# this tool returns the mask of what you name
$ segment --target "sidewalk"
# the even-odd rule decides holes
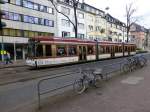
[[[5,64],[5,62],[0,62],[0,69],[5,68],[10,68],[22,66],[25,66],[25,60],[18,60],[15,62],[14,60],[12,65],[10,62],[9,64]]]
[[[57,100],[52,102],[53,98],[52,97],[46,100],[44,105],[43,103],[43,107],[41,111],[36,111],[39,112],[150,112],[150,105],[149,107],[150,101],[150,86],[149,88],[150,82],[150,65],[148,65],[148,66],[131,73],[127,74],[119,75],[114,77],[107,82],[104,83],[101,88],[96,89],[92,88],[91,87],[88,91],[83,94],[79,95],[73,95],[59,96],[62,98],[57,98]]]

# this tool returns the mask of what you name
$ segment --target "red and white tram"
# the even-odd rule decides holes
[[[26,64],[29,66],[35,67],[50,66],[65,64],[83,62],[96,60],[100,60],[102,59],[119,57],[133,55],[136,53],[136,46],[135,44],[123,43],[110,42],[98,41],[83,40],[75,38],[61,38],[49,37],[45,37],[39,36],[41,37],[36,37],[29,40],[28,53],[29,55],[27,61],[26,59]]]

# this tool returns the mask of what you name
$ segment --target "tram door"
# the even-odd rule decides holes
[[[86,46],[79,46],[79,61],[83,61],[86,60]]]

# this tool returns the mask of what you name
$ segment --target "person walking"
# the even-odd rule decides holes
[[[11,61],[11,57],[9,52],[7,52],[6,59],[6,64],[10,63],[14,63]]]

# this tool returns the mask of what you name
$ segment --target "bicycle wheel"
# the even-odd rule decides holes
[[[80,94],[84,92],[86,88],[84,84],[82,79],[78,79],[80,80],[75,80],[74,85],[73,83],[73,88],[76,93]]]
[[[94,79],[93,83],[94,81],[93,85],[97,88],[101,87],[101,83],[102,79],[100,75],[96,75],[95,74]]]
[[[122,69],[123,69],[124,74],[125,73],[129,72],[130,68],[129,68],[128,64],[124,64]]]

